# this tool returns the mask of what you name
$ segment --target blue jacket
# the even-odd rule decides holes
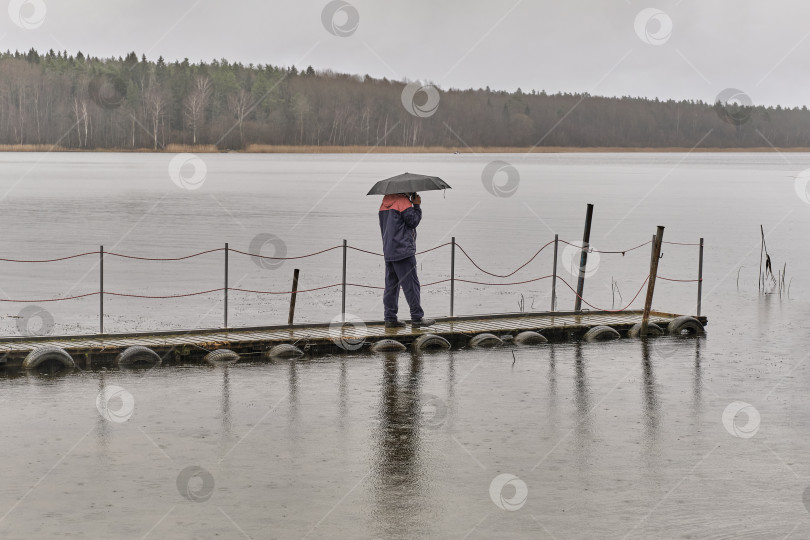
[[[384,195],[379,212],[379,219],[383,244],[383,249],[385,261],[399,261],[415,255],[416,251],[415,241],[416,237],[416,229],[421,220],[422,214],[420,206],[412,204],[407,196],[403,194]]]

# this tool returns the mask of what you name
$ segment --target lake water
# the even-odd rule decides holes
[[[668,538],[806,537],[810,536],[808,438],[809,317],[810,208],[795,191],[795,176],[810,165],[808,154],[340,155],[200,155],[206,174],[198,190],[181,189],[170,178],[172,154],[0,154],[1,258],[46,260],[99,249],[146,258],[172,258],[225,246],[252,253],[257,235],[274,235],[261,254],[297,256],[342,244],[379,252],[378,197],[364,196],[374,181],[406,171],[436,174],[454,186],[446,193],[424,193],[419,250],[455,239],[483,269],[503,276],[524,263],[557,232],[565,241],[581,240],[586,202],[595,204],[591,244],[599,250],[623,250],[648,241],[658,225],[666,226],[665,241],[692,243],[705,237],[703,313],[710,318],[706,338],[544,346],[516,350],[466,351],[386,358],[361,355],[222,367],[183,366],[132,372],[81,372],[51,375],[4,372],[0,394],[4,481],[0,493],[0,535],[5,538],[72,537],[127,538],[249,537]],[[161,297],[223,287],[223,251],[186,260],[162,262],[105,257],[104,288],[108,291]],[[222,326],[222,292],[180,299],[104,298],[106,332]],[[98,257],[93,255],[52,264],[0,262],[0,294],[5,299],[50,299],[98,291]],[[230,252],[230,287],[286,292],[298,267],[303,290],[341,282],[341,249],[315,257],[264,265]],[[643,282],[649,262],[649,245],[629,253],[592,255],[584,298],[595,306],[618,309],[629,302]],[[456,284],[456,315],[516,311],[549,309],[550,280],[507,286]],[[288,296],[230,292],[230,326],[285,323]],[[98,327],[98,297],[39,304],[57,334],[93,333]],[[505,280],[485,275],[457,252],[456,278],[488,283],[525,281],[552,273],[550,246],[525,268]],[[340,312],[340,287],[300,294],[295,321],[329,321]],[[658,281],[654,307],[665,312],[695,313],[696,283]],[[786,264],[790,294],[757,294],[761,223],[775,270]],[[666,244],[658,274],[675,279],[697,278],[697,247]],[[520,178],[513,196],[496,197],[484,188],[481,171],[494,159],[511,163]],[[379,257],[349,250],[348,282],[381,286],[384,268]],[[346,311],[364,320],[381,320],[379,290],[349,287]],[[42,314],[27,318],[20,303],[1,303],[1,334],[41,331]],[[96,397],[117,386],[133,397],[129,416],[111,421],[100,416]],[[425,283],[449,278],[450,249],[445,247],[420,257],[420,279]],[[427,315],[449,313],[449,286],[441,284],[422,290]],[[566,251],[561,244],[559,274],[574,286]],[[573,293],[558,283],[560,310],[573,308]]]

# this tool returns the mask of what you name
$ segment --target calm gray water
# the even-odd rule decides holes
[[[193,366],[134,372],[81,372],[52,375],[5,372],[0,393],[3,485],[0,489],[0,536],[7,538],[94,537],[103,538],[499,537],[508,538],[801,538],[810,535],[807,450],[808,317],[810,208],[794,190],[794,176],[810,165],[806,154],[663,154],[335,156],[202,155],[208,173],[200,190],[181,190],[168,176],[171,155],[2,154],[2,258],[43,259],[99,249],[145,257],[176,257],[225,245],[247,252],[256,234],[274,234],[293,257],[342,243],[378,251],[377,199],[363,195],[375,180],[405,171],[436,173],[455,187],[446,193],[425,194],[419,249],[447,242],[452,235],[485,270],[507,275],[556,234],[569,241],[581,238],[586,202],[596,204],[592,243],[599,250],[622,250],[649,240],[657,225],[666,225],[665,241],[691,242],[706,238],[703,312],[710,320],[706,339],[633,341],[511,349],[381,357],[351,356],[214,368]],[[177,263],[105,259],[105,291],[147,295],[169,295],[219,288],[223,281],[222,251]],[[222,325],[221,293],[181,299],[105,298],[107,332]],[[0,263],[0,293],[5,298],[49,298],[94,292],[98,286],[97,256],[49,264]],[[284,291],[299,267],[302,289],[340,282],[340,250],[266,269],[246,257],[231,253],[231,287]],[[598,307],[623,307],[641,286],[650,257],[647,247],[622,255],[603,254],[586,282],[586,299]],[[457,285],[456,314],[516,311],[522,294],[527,311],[548,309],[550,282],[546,280],[515,286]],[[287,297],[232,292],[229,322],[233,326],[285,322]],[[53,318],[55,334],[96,331],[98,298],[41,304]],[[790,294],[758,296],[759,225],[763,223],[774,268],[786,263]],[[504,280],[484,275],[458,254],[456,277],[483,282],[523,281],[551,273],[551,251],[547,248],[527,268]],[[338,288],[301,295],[296,320],[329,321],[341,310]],[[494,197],[482,186],[481,171],[493,159],[507,160],[521,175],[512,197]],[[692,314],[696,297],[695,283],[658,282],[655,308]],[[665,277],[695,279],[697,248],[667,245],[658,271]],[[383,265],[375,256],[349,251],[349,282],[381,286]],[[378,291],[351,287],[346,310],[364,320],[381,319]],[[449,277],[449,250],[429,252],[420,262],[422,283]],[[427,314],[442,315],[449,311],[448,286],[423,290]],[[17,334],[21,304],[2,303],[3,334]],[[125,417],[103,418],[96,397],[123,388],[109,403]],[[561,285],[559,307],[571,308],[574,296]],[[573,284],[562,261],[559,273]]]

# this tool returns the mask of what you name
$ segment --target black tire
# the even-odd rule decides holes
[[[523,331],[516,335],[513,341],[519,345],[532,345],[546,343],[549,341],[544,336],[537,332],[531,331]]]
[[[657,325],[653,323],[648,323],[647,336],[660,336],[665,333],[663,329]],[[630,338],[635,338],[640,337],[641,323],[635,323],[628,331],[627,336]]]
[[[493,334],[489,333],[483,333],[475,336],[471,339],[469,344],[471,348],[489,348],[499,346],[503,344],[502,340]]]
[[[131,346],[116,356],[116,362],[119,367],[130,367],[139,364],[159,365],[163,362],[161,358],[156,352],[149,348],[144,346]]]
[[[208,363],[213,365],[232,364],[237,362],[240,358],[239,354],[228,349],[219,349],[205,354],[204,360]]]
[[[372,352],[395,352],[402,351],[406,350],[406,346],[398,341],[391,339],[384,339],[374,343],[371,348]]]
[[[71,356],[63,349],[59,347],[51,345],[45,345],[31,351],[24,360],[22,366],[25,369],[34,369],[46,362],[53,361],[57,362],[68,368],[75,368],[75,363]]]
[[[620,338],[620,333],[611,327],[602,325],[591,328],[584,336],[584,340],[590,342],[611,340]]]
[[[303,356],[304,352],[296,346],[289,344],[281,344],[273,347],[267,352],[267,356],[271,358],[297,358]]]
[[[674,319],[669,323],[667,329],[669,334],[679,336],[684,334],[695,335],[701,335],[705,334],[705,330],[702,324],[696,318],[689,316],[682,316]]]
[[[434,334],[424,334],[415,339],[412,346],[415,351],[446,350],[451,348],[449,341],[442,337]]]

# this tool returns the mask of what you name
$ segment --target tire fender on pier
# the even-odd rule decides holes
[[[705,329],[699,320],[691,316],[680,316],[669,322],[667,329],[669,334],[676,335],[688,334],[693,335],[701,335],[705,334]]]
[[[161,358],[156,352],[149,348],[144,346],[131,346],[126,349],[116,357],[116,364],[120,367],[130,367],[136,364],[141,363],[153,365],[160,365],[162,362]]]
[[[659,326],[653,323],[648,323],[647,336],[660,336],[664,334],[664,330]],[[636,338],[640,336],[641,327],[641,323],[636,323],[628,330],[627,335],[630,338]]]
[[[470,348],[487,348],[499,346],[503,344],[503,340],[502,340],[493,334],[489,333],[482,333],[473,337],[470,341]]]
[[[530,345],[546,343],[548,342],[547,338],[537,332],[531,331],[523,331],[516,335],[513,340],[515,344],[522,345]]]
[[[303,356],[304,352],[296,346],[289,344],[281,344],[273,347],[267,352],[267,356],[271,358],[297,358]]]
[[[440,336],[433,334],[424,334],[415,339],[412,346],[415,351],[438,350],[446,350],[452,348],[448,340]]]
[[[214,365],[232,364],[237,362],[240,358],[240,354],[228,349],[220,349],[209,352],[203,359],[208,363]]]
[[[373,352],[394,352],[406,350],[406,346],[398,341],[391,339],[384,339],[374,343],[371,348]]]
[[[63,366],[71,368],[75,367],[75,363],[71,356],[66,351],[60,347],[49,345],[45,345],[31,351],[26,357],[23,362],[22,367],[26,369],[33,369],[48,361],[55,361],[62,364]]]
[[[601,325],[591,328],[584,336],[584,340],[588,342],[603,341],[617,339],[621,338],[619,332],[613,328],[608,326]]]

